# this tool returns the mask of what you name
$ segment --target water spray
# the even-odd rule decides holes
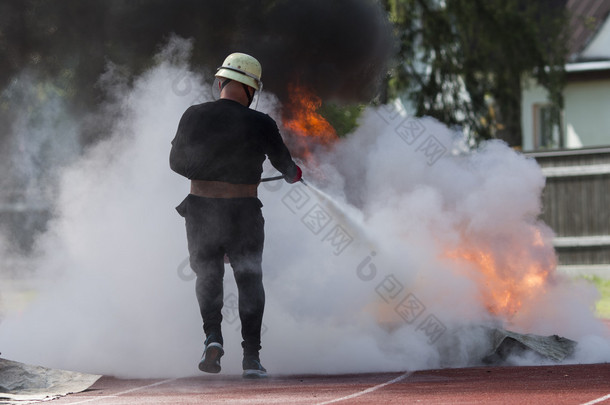
[[[327,210],[344,228],[349,229],[349,233],[357,239],[365,244],[370,251],[375,251],[377,244],[372,241],[369,234],[366,231],[364,224],[349,214],[345,208],[341,207],[340,203],[332,197],[316,187],[307,183],[301,178],[299,181],[316,195],[317,199],[322,203]],[[265,182],[284,179],[283,175],[264,178],[262,178],[260,182]]]

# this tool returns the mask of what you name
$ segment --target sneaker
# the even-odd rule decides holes
[[[201,359],[199,363],[199,369],[204,372],[211,373],[218,373],[221,371],[220,358],[223,356],[224,352],[223,348],[221,344],[217,342],[211,342],[205,346],[204,352]]]
[[[245,378],[251,379],[266,378],[267,376],[266,370],[261,364],[258,356],[245,356],[242,363],[243,371],[242,377]]]

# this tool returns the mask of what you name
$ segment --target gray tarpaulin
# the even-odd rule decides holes
[[[26,404],[55,399],[65,395],[84,391],[96,382],[101,376],[35,366],[25,364],[0,358],[0,404]]]
[[[560,363],[574,352],[577,342],[557,335],[545,336],[518,333],[499,328],[494,328],[489,331],[492,342],[493,351],[483,360],[487,363],[500,363],[504,361],[511,355],[519,355],[528,352],[535,353],[540,356]]]

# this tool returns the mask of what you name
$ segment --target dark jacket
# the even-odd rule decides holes
[[[192,106],[186,110],[180,121],[176,135],[172,142],[170,157],[170,168],[184,177],[195,180],[221,181],[236,184],[256,184],[261,180],[262,164],[267,156],[270,160],[273,166],[288,178],[296,177],[297,169],[287,148],[282,139],[275,121],[266,114],[248,108],[235,101],[227,98]]]

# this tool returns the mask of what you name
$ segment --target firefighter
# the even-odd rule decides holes
[[[265,300],[262,278],[262,258],[264,239],[264,221],[261,210],[262,204],[257,197],[257,187],[261,179],[263,161],[267,158],[289,184],[301,180],[302,171],[295,163],[282,139],[275,121],[268,115],[249,108],[256,92],[262,89],[260,63],[252,56],[241,53],[231,53],[216,72],[220,94],[219,100],[191,106],[183,113],[170,152],[170,168],[190,180],[190,193],[176,209],[185,219],[190,265],[196,275],[196,294],[201,314],[205,336],[204,351],[198,367],[204,372],[217,373],[221,370],[220,359],[224,353],[221,326],[222,321],[224,260],[226,255],[233,270],[238,290],[238,306],[241,325],[243,356],[243,378],[267,377],[266,370],[261,364],[259,354],[261,347],[261,329]]]

